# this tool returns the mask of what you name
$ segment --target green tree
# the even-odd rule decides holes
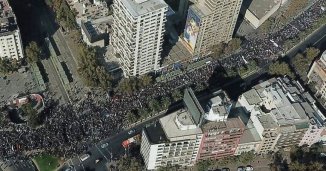
[[[143,119],[144,119],[150,116],[150,112],[148,108],[144,107],[138,110],[138,115]]]
[[[166,96],[167,97],[163,97],[161,101],[161,102],[163,109],[167,109],[171,103],[171,102],[170,98]]]
[[[152,84],[153,80],[151,76],[148,75],[144,75],[140,77],[139,80],[139,87],[145,87],[151,84]]]
[[[305,164],[301,163],[297,162],[299,161],[293,161],[295,162],[291,162],[289,165],[289,170],[292,171],[305,171],[307,169]]]
[[[253,151],[248,152],[240,153],[242,154],[237,157],[239,157],[239,161],[242,163],[246,163],[247,164],[253,161],[255,157],[255,155]]]
[[[26,48],[25,51],[27,59],[27,62],[30,63],[34,63],[38,61],[39,61],[40,57],[41,57],[41,53],[42,53],[40,48],[35,41],[33,41],[29,43]]]
[[[150,109],[154,112],[158,112],[161,108],[159,102],[155,99],[151,99],[153,100],[150,100],[148,105]]]
[[[141,162],[135,158],[127,157],[123,157],[119,159],[117,163],[117,169],[120,171],[139,171],[143,169],[144,168]]]
[[[210,160],[202,160],[198,162],[197,162],[195,166],[198,171],[207,171],[212,164],[212,161]]]
[[[317,57],[320,52],[320,50],[316,48],[312,47],[308,48],[307,48],[305,52],[305,55],[310,62],[312,62],[315,58],[316,57]]]
[[[173,91],[171,95],[174,102],[180,100],[182,98],[182,94],[181,94],[180,90],[177,89]]]
[[[23,105],[22,104],[21,109],[23,113],[23,116],[27,118],[27,120],[28,124],[32,127],[35,127],[39,125],[40,124],[39,122],[39,118],[37,110],[36,110],[32,107],[31,103],[28,103]]]
[[[0,73],[3,74],[8,74],[9,72],[13,72],[18,70],[19,66],[18,62],[16,61],[18,60],[5,58],[0,58]]]
[[[294,78],[294,75],[290,69],[288,64],[284,62],[280,62],[278,61],[274,63],[269,66],[269,71],[268,71],[270,75],[282,76],[286,75],[292,77],[290,78]]]
[[[126,116],[128,122],[131,123],[135,123],[137,120],[137,118],[135,114],[131,112],[128,112]]]
[[[224,49],[224,45],[223,43],[219,43],[219,44],[212,46],[211,50],[213,54],[212,55],[213,58],[217,59],[221,56],[222,56],[224,52],[223,53]]]
[[[119,82],[118,87],[119,91],[123,92],[124,93],[130,94],[134,91],[134,87],[131,79],[125,78],[124,78]]]
[[[233,38],[232,40],[228,42],[224,49],[224,53],[226,54],[230,54],[240,48],[240,46],[242,42],[240,38]]]
[[[324,165],[318,162],[313,162],[312,164],[308,166],[308,170],[315,171],[322,171],[325,169],[323,167]]]

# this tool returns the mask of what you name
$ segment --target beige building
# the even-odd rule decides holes
[[[192,53],[194,57],[198,57],[205,56],[211,53],[211,47],[221,42],[227,42],[231,40],[238,17],[242,2],[242,0],[201,0],[189,7],[188,14],[184,34],[184,40],[188,50]]]
[[[255,0],[249,1],[251,0],[247,0],[243,2],[243,7],[241,11],[241,13],[244,17],[244,19],[248,21],[253,28],[256,29],[270,17],[286,2],[288,1],[286,0]]]
[[[299,83],[288,79],[287,76],[283,78],[274,78],[261,83],[255,86],[250,90],[241,95],[238,101],[246,110],[250,114],[250,118],[259,135],[262,140],[262,142],[257,152],[260,153],[266,153],[269,151],[273,151],[278,149],[295,145],[311,144],[316,142],[323,141],[323,138],[317,138],[322,135],[326,121],[321,113],[315,105],[313,101],[307,100],[311,98],[305,91]]]
[[[308,83],[312,85],[315,88],[316,92],[315,96],[318,97],[319,97],[325,101],[323,105],[326,106],[326,52],[325,50],[320,58],[321,59],[316,60],[313,64],[307,75],[308,79]]]
[[[185,108],[172,113],[160,119],[155,124],[148,127],[143,130],[142,134],[141,151],[140,149],[147,170],[154,170],[162,166],[172,165],[189,166],[194,165],[197,157],[203,134],[200,126],[202,123],[204,112],[194,94],[190,88],[185,90],[184,100]]]

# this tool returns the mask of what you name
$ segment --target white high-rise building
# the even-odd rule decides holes
[[[114,0],[113,11],[114,11],[113,15],[114,19],[112,29],[113,27],[113,33],[111,37],[111,43],[114,55],[119,59],[125,77],[142,75],[152,71],[158,70],[160,66],[161,53],[162,49],[163,37],[165,30],[166,16],[166,12],[168,9],[168,5],[162,0]]]
[[[12,10],[7,0],[0,0],[0,58],[17,59],[17,60],[23,57],[23,51],[21,38],[20,33],[20,31],[17,24],[15,15]]]

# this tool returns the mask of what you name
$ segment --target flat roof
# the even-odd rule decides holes
[[[258,116],[258,118],[262,125],[265,129],[269,129],[278,127],[278,125],[276,121],[270,114],[268,114],[264,115]]]
[[[188,112],[191,116],[194,121],[194,122],[196,125],[200,124],[201,120],[205,113],[203,109],[195,95],[192,89],[190,88],[188,88],[184,90],[184,95],[183,99],[185,106],[188,110],[190,112]]]
[[[258,103],[262,102],[262,100],[259,95],[255,89],[250,89],[250,90],[244,93],[243,96],[245,96],[246,99],[250,105],[258,104]]]
[[[245,9],[247,9],[252,13],[258,18],[260,19],[264,17],[271,9],[280,3],[281,3],[281,0],[251,0],[253,1],[248,0],[244,0],[243,2],[243,6],[248,7]]]
[[[197,127],[194,129],[180,130],[175,121],[177,116],[181,114],[183,114],[189,118],[192,116],[186,111],[184,110],[178,110],[164,117],[159,120],[161,124],[167,138],[172,141],[171,139],[176,139],[181,138],[179,139],[187,138],[187,136],[189,136],[196,135],[202,133],[201,128],[199,127]],[[195,125],[195,124],[192,120],[188,120],[187,124],[188,123]]]
[[[120,0],[133,17],[136,17],[141,16],[152,11],[155,11],[162,8],[168,8],[168,5],[163,1],[165,0]]]
[[[243,129],[245,126],[242,121],[238,118],[230,118],[225,121],[221,121],[217,122],[216,121],[208,122],[202,125],[202,129],[205,133],[206,132],[213,129],[220,130],[224,130],[239,129]]]
[[[149,142],[153,143],[154,144],[158,144],[166,142],[168,142],[168,140],[164,132],[161,124],[159,123],[161,122],[156,121],[155,124],[153,124],[148,127],[144,128],[144,130],[149,140]]]

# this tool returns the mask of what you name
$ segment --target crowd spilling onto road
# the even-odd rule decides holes
[[[84,152],[89,146],[118,132],[125,127],[125,117],[126,113],[132,110],[141,108],[152,99],[172,93],[175,89],[196,83],[207,83],[208,79],[211,77],[216,66],[222,66],[226,68],[238,67],[251,60],[257,60],[260,65],[264,65],[267,62],[273,60],[273,56],[277,57],[278,53],[283,50],[283,46],[285,41],[298,35],[300,30],[306,29],[319,17],[325,13],[321,7],[326,5],[326,0],[319,0],[310,8],[294,20],[288,25],[276,32],[268,34],[262,38],[252,38],[243,42],[241,50],[229,57],[219,60],[213,60],[202,67],[178,76],[172,80],[153,84],[131,94],[119,93],[109,99],[106,104],[99,104],[93,101],[91,97],[88,97],[75,104],[69,104],[56,106],[49,111],[49,114],[42,126],[36,129],[30,128],[24,124],[18,125],[10,123],[3,127],[0,127],[0,158],[7,158],[23,156],[30,153],[25,152],[40,152],[44,151],[59,156],[69,157]]]

